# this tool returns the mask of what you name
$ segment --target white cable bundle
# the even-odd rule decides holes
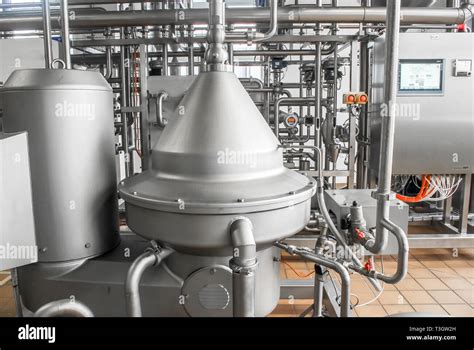
[[[422,201],[443,201],[451,197],[457,190],[463,178],[455,175],[432,175],[430,178],[430,189],[427,196]]]

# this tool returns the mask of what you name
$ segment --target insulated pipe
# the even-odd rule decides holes
[[[233,257],[229,264],[233,274],[233,313],[234,317],[255,317],[255,275],[258,264],[256,256],[256,245],[253,233],[253,226],[250,220],[244,217],[240,217],[231,222],[230,227],[230,232],[233,249]]]
[[[350,301],[351,280],[349,272],[347,268],[343,264],[339,262],[314,253],[308,248],[299,248],[291,246],[277,242],[275,245],[279,248],[286,251],[292,255],[297,255],[305,259],[313,262],[317,264],[336,271],[339,275],[341,279],[341,301],[340,305],[341,309],[341,317],[350,317],[351,312]]]
[[[69,32],[70,34],[69,25],[69,17],[68,0],[61,0],[61,33],[63,45],[63,55],[66,69],[72,69],[71,63],[70,48],[70,39]]]
[[[125,285],[125,299],[127,311],[127,315],[131,317],[142,317],[140,294],[139,289],[142,276],[147,269],[153,266],[157,266],[167,257],[173,252],[171,249],[165,248],[163,249],[155,248],[153,249],[148,249],[133,262],[127,274]]]
[[[99,14],[77,14],[75,20],[71,22],[71,28],[93,28],[133,26],[183,25],[209,24],[207,10],[199,9],[181,9],[179,10],[115,11],[110,11]],[[326,23],[330,22],[347,23],[386,23],[386,12],[384,8],[366,8],[352,7],[326,8],[306,8],[286,6],[278,8],[278,23],[312,23],[319,22]],[[472,15],[468,9],[435,8],[403,8],[401,12],[401,23],[406,24],[462,24]],[[42,19],[41,15],[33,13],[0,16],[0,31],[36,29],[42,29]],[[227,24],[244,24],[267,23],[270,16],[270,10],[263,8],[234,8],[227,11]],[[54,18],[53,23],[58,28],[58,19]]]
[[[79,301],[72,301],[69,299],[64,299],[55,301],[48,303],[44,305],[35,312],[34,317],[94,317],[93,313],[86,305]]]
[[[389,216],[392,173],[393,156],[395,129],[395,109],[397,101],[397,81],[399,58],[400,9],[401,0],[391,0],[387,6],[387,27],[386,42],[385,73],[385,83],[384,102],[388,112],[386,116],[381,116],[382,121],[381,130],[381,145],[378,178],[378,187],[374,195],[377,202],[376,225],[376,230],[375,241],[369,241],[366,247],[372,253],[377,254],[384,250],[386,246],[388,237],[387,226],[392,227],[396,227],[397,231],[400,229],[390,222]],[[384,225],[384,222],[389,223],[389,225]]]
[[[49,4],[49,0],[43,0],[43,8],[42,6],[43,15],[42,19],[43,25],[44,48],[45,62],[45,68],[49,69],[51,68],[53,52],[52,54],[51,22]]]

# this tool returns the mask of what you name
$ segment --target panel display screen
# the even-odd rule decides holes
[[[399,69],[399,78],[398,80],[399,92],[404,93],[443,93],[443,87],[444,61],[441,59],[435,59],[433,60],[400,60]]]

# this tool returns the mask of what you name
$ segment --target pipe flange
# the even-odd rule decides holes
[[[254,264],[247,266],[242,266],[235,263],[234,259],[231,259],[229,263],[229,267],[230,267],[233,273],[235,273],[247,275],[251,275],[255,273],[257,269],[258,265],[258,261],[256,259],[254,263]]]

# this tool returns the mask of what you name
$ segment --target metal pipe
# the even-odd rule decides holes
[[[270,21],[270,27],[269,29],[265,34],[257,33],[254,39],[253,40],[254,42],[258,42],[265,41],[272,38],[273,36],[277,34],[278,28],[278,4],[277,0],[270,0],[270,14],[271,12]]]
[[[396,226],[389,221],[391,185],[395,127],[397,95],[397,83],[399,52],[400,10],[401,0],[392,0],[387,6],[387,23],[386,46],[385,69],[385,81],[384,102],[387,107],[388,112],[386,116],[382,116],[381,135],[380,163],[378,175],[378,187],[374,195],[377,201],[376,228],[375,240],[368,243],[366,248],[371,252],[375,254],[379,253],[386,247],[388,235],[384,222],[388,221],[390,227]]]
[[[248,83],[249,85],[253,84],[257,85],[258,90],[259,89],[263,89],[264,85],[263,81],[259,79],[251,77],[249,78],[239,78],[240,82],[244,85]]]
[[[230,224],[230,233],[233,246],[233,257],[229,264],[233,274],[233,313],[235,317],[255,317],[255,275],[258,263],[256,256],[256,243],[253,234],[253,226],[250,220],[244,217],[238,217]]]
[[[168,95],[165,91],[161,91],[156,97],[156,112],[157,122],[160,127],[163,128],[166,126],[167,122],[163,116],[163,101],[167,99]]]
[[[112,77],[113,70],[112,51],[112,47],[108,47],[110,46],[106,47],[106,68],[104,76],[105,79],[108,80]],[[71,64],[71,62],[68,63]]]
[[[99,14],[77,14],[75,20],[71,22],[71,28],[84,28],[165,25],[176,24],[176,18],[184,18],[179,21],[179,25],[208,24],[207,10],[201,9],[180,9],[176,10],[117,11],[110,11]],[[306,8],[286,6],[278,8],[278,23],[284,24],[289,23],[312,23],[319,22],[326,23],[330,22],[347,23],[384,23],[386,19],[386,13],[384,8],[367,8],[349,7],[327,8]],[[402,8],[401,15],[403,24],[462,24],[471,14],[468,9],[436,8]],[[263,8],[234,8],[227,11],[227,24],[267,23],[271,10]],[[29,29],[41,29],[42,23],[42,18],[39,14],[29,13],[16,16],[0,15],[0,31],[22,30]],[[57,17],[53,19],[54,28],[59,28]]]
[[[131,153],[129,149],[130,144],[128,118],[128,112],[121,112],[122,124],[122,146],[124,153],[125,171],[125,175],[127,178],[133,175],[133,166]],[[127,83],[128,85],[127,76],[127,67],[126,67],[128,58],[126,56],[126,47],[121,45],[120,57],[121,57],[120,61],[121,89],[120,95],[121,99],[121,108],[128,107],[129,97],[127,90]],[[122,30],[122,36],[124,36],[124,30]]]
[[[52,54],[51,24],[49,4],[49,0],[43,0],[43,8],[42,6],[43,16],[42,18],[43,22],[43,32],[45,63],[45,68],[49,69],[51,68],[53,52]]]
[[[341,310],[341,317],[350,317],[351,313],[350,300],[351,280],[349,272],[347,268],[343,264],[339,262],[314,253],[308,248],[299,248],[291,246],[277,242],[275,245],[279,248],[286,251],[292,255],[297,255],[305,259],[313,262],[317,264],[328,268],[336,271],[339,275],[341,279],[341,300],[340,304]]]
[[[397,269],[393,275],[387,275],[378,272],[374,270],[369,271],[359,266],[350,265],[349,267],[355,271],[359,273],[368,277],[377,279],[389,284],[395,284],[401,281],[405,278],[408,269],[409,247],[408,239],[404,231],[399,227],[388,220],[383,219],[381,223],[383,227],[391,232],[395,235],[397,242],[398,246],[397,263]]]
[[[168,61],[168,46],[169,45],[166,44],[162,45],[162,75],[164,76],[168,76],[168,70],[169,72],[168,66],[169,68]]]
[[[322,70],[321,66],[322,54],[322,43],[317,41],[315,51],[315,93],[314,97],[315,101],[315,108],[314,137],[314,145],[319,148],[321,145],[321,140],[322,110],[321,104],[322,94]],[[316,25],[316,34],[320,34],[322,29],[321,24],[319,21]],[[322,0],[317,0],[316,5],[319,9],[322,7]],[[314,156],[316,159],[316,154]]]
[[[274,115],[274,132],[277,138],[279,137],[279,124],[280,124],[279,120],[280,112],[279,114],[280,109],[280,105],[285,104],[292,105],[297,106],[295,105],[314,104],[315,102],[316,101],[312,98],[280,98],[275,102]]]
[[[188,74],[192,76],[194,75],[194,56],[193,43],[189,44],[188,53]]]
[[[72,69],[71,63],[70,50],[70,40],[69,33],[70,35],[69,22],[69,15],[68,0],[61,0],[61,34],[63,45],[63,55],[66,69]]]
[[[361,262],[348,245],[343,234],[339,232],[330,215],[325,202],[324,193],[324,182],[322,162],[323,160],[322,152],[320,148],[312,146],[302,146],[302,148],[306,148],[313,149],[317,155],[318,172],[317,179],[317,187],[316,196],[320,211],[330,230],[334,235],[337,241],[345,250],[349,254],[350,258],[354,265],[360,268],[363,268],[363,264]],[[382,289],[380,285],[374,278],[369,278],[369,282],[379,291]]]
[[[35,312],[34,317],[94,317],[93,312],[86,305],[79,301],[75,300],[65,299],[55,301],[48,303],[44,305]]]
[[[152,249],[149,249],[139,256],[132,264],[127,274],[125,285],[125,299],[127,311],[127,315],[131,317],[142,317],[141,302],[139,289],[142,276],[147,269],[153,266],[157,266],[168,256],[174,252],[170,249],[156,247]]]

